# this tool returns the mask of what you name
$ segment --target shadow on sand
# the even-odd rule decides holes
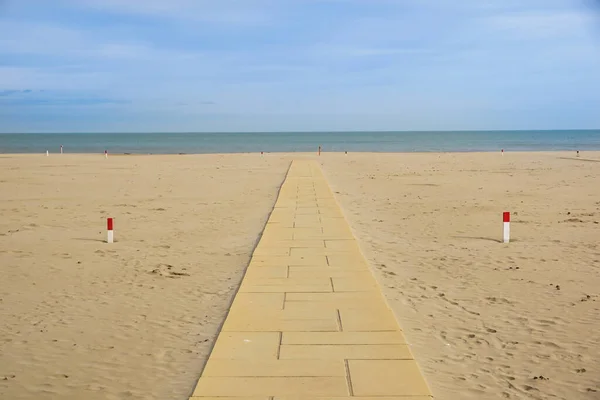
[[[99,242],[106,243],[106,240],[102,239],[83,238],[82,238],[74,238],[74,240],[82,241],[86,241]]]
[[[462,239],[479,240],[492,241],[498,243],[502,243],[503,241],[501,240],[487,237],[483,237],[465,236],[452,236],[452,238]],[[512,242],[517,240],[511,239],[511,243]]]
[[[571,157],[559,157],[559,159],[570,160],[582,161],[591,162],[600,162],[600,160],[590,159],[581,158]]]

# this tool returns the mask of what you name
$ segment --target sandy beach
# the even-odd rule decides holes
[[[323,153],[321,157],[306,154],[143,156],[57,155],[0,155],[0,341],[0,399],[187,399],[198,379],[293,157],[318,159],[330,185],[412,347],[413,352],[436,399],[598,399],[600,395],[600,211],[600,153],[541,153],[353,154]],[[502,244],[502,211],[512,211],[512,243]],[[106,217],[115,217],[115,244],[104,244]]]
[[[106,160],[101,155],[5,156],[0,157],[0,277],[0,399],[187,399],[197,380],[273,204],[289,163],[281,157],[230,156],[114,156]],[[106,245],[106,217],[115,217],[115,244]]]
[[[385,293],[401,324],[436,399],[600,399],[600,184],[600,153],[587,153],[578,159],[571,153],[496,153],[492,154],[425,154],[329,156],[323,159],[323,169]],[[502,211],[512,211],[512,244],[502,245]]]

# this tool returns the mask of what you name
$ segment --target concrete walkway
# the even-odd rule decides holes
[[[430,393],[391,310],[387,307],[379,288],[316,162],[310,161],[293,161],[273,211],[206,366],[191,399],[218,400],[241,399],[319,399],[422,400],[431,399]]]

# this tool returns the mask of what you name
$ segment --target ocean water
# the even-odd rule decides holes
[[[287,152],[315,152],[320,144],[323,151],[350,152],[462,152],[485,151],[519,151],[600,150],[600,130],[565,130],[561,131],[480,131],[414,132],[326,132],[238,133],[43,133],[0,134],[0,153],[33,153],[58,152],[62,144],[66,153],[102,153],[107,150],[111,153],[153,154],[202,153]]]

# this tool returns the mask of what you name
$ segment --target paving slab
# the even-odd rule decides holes
[[[287,293],[285,299],[286,304],[289,302],[310,302],[314,304],[324,305],[328,304],[333,307],[338,308],[342,307],[347,308],[365,308],[363,307],[357,307],[363,304],[370,306],[373,301],[377,305],[381,305],[385,304],[381,293],[376,291],[369,291],[365,292],[342,292],[320,293]]]
[[[399,326],[391,310],[382,305],[376,309],[369,308],[357,309],[350,309],[340,308],[339,311],[343,331],[356,332],[364,332],[387,331],[400,330]]]
[[[307,309],[311,309],[315,314],[327,311],[334,311],[338,316],[341,309],[339,304],[324,302],[303,302],[287,301],[284,302],[283,310],[290,311],[303,310],[300,312],[306,312]],[[343,304],[344,310],[352,311],[356,313],[365,312],[372,312],[372,310],[379,309],[385,307],[380,301],[370,299],[362,302],[347,302]],[[288,293],[287,296],[288,296],[293,293]],[[341,318],[340,320],[340,326],[341,324]]]
[[[321,267],[299,266],[289,266],[287,271],[289,278],[319,277],[334,278],[332,277],[339,278],[366,279],[368,280],[373,279],[371,272],[360,267],[354,269],[350,268],[328,267],[325,268]]]
[[[347,239],[351,239],[354,237],[350,231],[336,232],[320,232],[316,230],[301,230],[302,228],[297,228],[293,233],[293,239],[311,239],[334,240]]]
[[[191,399],[218,400],[350,400],[431,400],[431,395],[393,313],[387,305],[376,280],[317,163],[306,160],[292,162],[275,205],[251,259],[245,275]]]
[[[358,345],[385,344],[389,345],[394,344],[407,344],[403,334],[399,331],[391,331],[387,332],[284,332],[282,336],[282,345],[322,345],[326,344],[335,345]]]
[[[375,279],[372,274],[368,274],[363,277],[359,278],[353,277],[332,277],[331,279],[333,287],[333,292],[356,292],[373,291],[371,290],[380,291],[379,287]]]
[[[264,396],[242,397],[225,397],[203,396],[193,396],[189,398],[192,400],[244,400],[271,400],[272,396]],[[300,400],[300,398],[297,399]]]
[[[367,269],[369,268],[367,263],[365,259],[361,256],[359,257],[353,254],[346,255],[338,254],[331,255],[326,255],[327,259],[328,265],[342,267],[357,266],[357,265]]]
[[[257,266],[253,266],[247,269],[244,279],[253,279],[251,280],[262,278],[287,278],[289,275],[289,266]]]
[[[343,344],[333,345],[281,345],[279,359],[336,359],[341,360],[348,359],[363,360],[367,359],[380,360],[411,360],[413,357],[407,345],[382,345],[378,344],[364,345],[347,345]]]
[[[330,332],[339,330],[339,322],[334,318],[320,318],[304,319],[282,318],[270,318],[266,317],[261,319],[253,318],[228,318],[222,328],[222,332],[270,332],[297,331]]]
[[[239,310],[245,312],[255,309],[259,309],[265,312],[281,310],[284,308],[285,297],[286,297],[285,293],[238,293],[235,298],[230,309],[230,313]]]
[[[302,395],[335,396],[349,396],[348,383],[346,377],[213,377],[207,376],[200,379],[192,396],[244,396],[277,395]]]
[[[304,277],[287,277],[283,278],[271,277],[246,277],[244,280],[242,285],[267,285],[272,286],[305,285],[323,285],[331,287],[331,279],[328,277],[320,276],[306,276]],[[296,266],[295,269],[302,269],[302,266]],[[269,270],[273,268],[263,268]],[[262,268],[257,268],[255,269],[259,270]]]
[[[279,352],[279,348],[282,335],[278,332],[221,332],[210,355],[210,359],[217,359],[221,358],[228,359],[249,359],[253,360],[266,359],[277,359]]]
[[[255,256],[289,256],[291,248],[289,247],[284,247],[274,246],[268,247],[264,246],[255,250],[253,254]],[[335,254],[333,253],[326,253],[329,254]]]
[[[323,284],[315,284],[311,285],[307,284],[295,284],[291,283],[286,285],[266,285],[247,283],[243,283],[239,291],[242,293],[246,292],[259,293],[283,293],[306,292],[320,292],[324,293],[333,291],[331,286],[329,283]]]
[[[353,392],[355,396],[374,396],[407,395],[430,395],[430,392],[415,361],[401,360],[349,360],[348,363]]]
[[[299,320],[304,320],[338,318],[338,310],[325,308],[315,309],[311,303],[297,303],[295,307],[284,307],[277,309],[264,307],[259,303],[255,305],[240,306],[230,310],[227,320],[229,322],[237,319],[242,320],[255,320],[276,319]]]
[[[317,239],[311,240],[294,240],[276,239],[271,240],[261,240],[257,246],[257,249],[270,248],[291,248],[295,247],[300,248],[318,248],[325,247],[325,241]]]
[[[328,264],[327,257],[323,255],[289,256],[253,256],[251,259],[251,264],[264,265],[270,266],[285,265],[294,265],[327,266]]]
[[[324,245],[327,249],[344,250],[349,251],[353,253],[359,249],[358,243],[354,240],[325,240]]]
[[[304,257],[314,255],[328,256],[335,255],[347,255],[352,254],[357,258],[362,256],[357,246],[356,250],[342,249],[335,249],[327,248],[323,246],[319,247],[298,247],[294,246],[289,249],[286,249],[291,257]]]
[[[319,215],[321,210],[320,210],[318,206],[315,206],[311,207],[303,207],[295,208],[296,215]]]
[[[229,359],[212,359],[207,363],[202,376],[242,377],[346,377],[347,372],[344,360],[324,360],[320,359],[314,360],[309,359],[301,360],[286,360],[282,359],[274,360],[251,360]]]
[[[264,232],[261,237],[261,241],[265,240],[266,241],[290,240],[294,239],[293,238],[293,231],[289,230],[283,230],[288,228],[282,228],[280,229],[275,229]]]
[[[337,397],[332,397],[330,396],[326,397],[304,396],[275,396],[272,400],[430,400],[434,397],[430,396],[377,396],[371,397],[359,396]],[[237,400],[245,400],[248,398],[237,398]],[[228,400],[225,398],[218,398],[223,399]]]
[[[321,218],[319,214],[313,214],[311,215],[294,215],[294,221],[297,225],[299,223],[308,225],[306,226],[308,227],[313,227],[316,225],[320,224],[322,219]]]

